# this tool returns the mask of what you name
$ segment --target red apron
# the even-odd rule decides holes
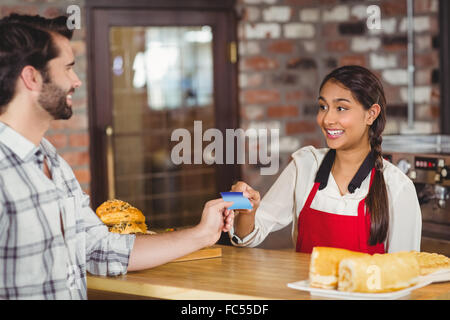
[[[319,188],[320,182],[315,182],[304,206],[299,215],[298,224],[298,235],[296,249],[297,252],[311,253],[314,246],[334,247],[373,254],[376,253],[385,253],[383,242],[372,246],[367,245],[370,234],[370,213],[365,214],[365,198],[358,203],[358,216],[352,216],[335,214],[312,209],[310,206]],[[371,187],[375,169],[374,167],[371,172],[369,189]]]

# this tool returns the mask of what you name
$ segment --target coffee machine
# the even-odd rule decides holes
[[[383,141],[382,146],[384,158],[394,164],[413,181],[421,208],[422,218],[422,232],[421,251],[436,252],[450,256],[450,135],[392,135],[388,136],[383,136]]]

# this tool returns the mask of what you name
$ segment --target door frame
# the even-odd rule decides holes
[[[214,42],[213,46],[215,61],[221,61],[214,64],[214,98],[216,127],[225,135],[225,128],[239,128],[239,112],[237,83],[238,61],[231,62],[229,58],[229,44],[237,42],[235,0],[136,0],[132,1],[122,0],[88,0],[85,5],[86,9],[88,72],[88,88],[90,155],[91,181],[91,204],[94,209],[107,199],[108,181],[106,153],[107,138],[104,131],[108,125],[112,125],[112,97],[101,92],[112,92],[112,82],[108,75],[110,74],[109,63],[96,63],[100,61],[110,61],[109,46],[103,44],[109,41],[97,41],[100,36],[109,34],[109,20],[113,14],[120,21],[120,13],[141,13],[145,10],[157,10],[174,12],[175,16],[177,12],[184,11],[199,12],[203,11],[214,12],[224,16],[223,20],[227,27]],[[217,165],[216,178],[218,190],[229,190],[232,184],[241,177],[240,166],[236,164],[230,165]],[[133,25],[132,21],[124,20],[119,25]],[[173,25],[180,21],[175,20]],[[220,88],[218,85],[220,76]]]
[[[441,127],[440,134],[450,134],[450,63],[449,59],[450,55],[450,4],[448,0],[439,0],[439,40],[440,62],[440,71],[439,75],[440,87],[441,106],[440,113]]]

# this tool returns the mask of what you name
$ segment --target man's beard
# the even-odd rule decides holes
[[[74,90],[73,87],[70,91],[66,92],[61,88],[55,84],[51,81],[44,81],[41,92],[38,99],[39,104],[56,120],[61,120],[69,119],[72,115],[73,112],[71,107],[67,103],[67,96],[70,92]]]

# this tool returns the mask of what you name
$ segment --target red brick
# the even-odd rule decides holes
[[[441,100],[440,92],[440,88],[435,86],[433,86],[431,94],[431,103],[434,104],[439,104]]]
[[[382,40],[382,46],[385,51],[390,51],[394,52],[397,51],[406,52],[407,48],[407,36],[405,35],[397,35],[399,36],[394,36],[384,37]]]
[[[317,63],[315,59],[306,57],[296,57],[288,60],[286,64],[286,67],[290,69],[298,69],[296,68],[305,69],[313,69],[317,68]]]
[[[432,12],[433,6],[433,0],[421,0],[417,1],[414,1],[414,13],[417,14],[426,14]]]
[[[437,106],[430,106],[430,113],[432,118],[436,120],[439,119],[440,115],[441,109],[439,105],[435,105]]]
[[[69,142],[70,146],[74,147],[89,146],[89,136],[88,132],[83,133],[71,134],[69,137]]]
[[[403,51],[407,50],[407,44],[395,43],[391,44],[383,44],[382,47],[384,51],[389,52],[405,52]]]
[[[247,86],[250,87],[260,87],[264,80],[264,77],[262,73],[255,73],[247,76]]]
[[[305,93],[306,92],[299,90],[297,90],[295,91],[286,92],[285,95],[285,99],[287,102],[298,101],[299,101],[305,98],[309,97],[309,95]]]
[[[89,169],[77,169],[73,170],[75,175],[77,179],[80,184],[90,183],[91,178]]]
[[[433,35],[438,35],[439,33],[439,20],[440,19],[431,17],[430,26],[429,32]]]
[[[414,60],[415,66],[417,68],[424,68],[438,66],[439,64],[439,57],[436,51],[432,51],[434,52],[422,54],[418,53],[417,52],[414,56]]]
[[[330,37],[334,37],[338,35],[338,27],[337,23],[324,23],[323,25],[322,23],[321,29],[322,37],[326,38]]]
[[[366,59],[364,55],[347,55],[341,57],[339,62],[341,66],[344,65],[355,65],[366,66]]]
[[[302,6],[313,6],[317,5],[317,0],[285,0],[285,4],[287,5]]]
[[[386,98],[386,100],[390,102],[391,103],[393,103],[401,101],[400,94],[400,88],[397,86],[384,86],[384,90]]]
[[[395,16],[399,15],[406,16],[407,12],[406,8],[407,8],[406,4],[407,0],[398,0],[394,1],[386,1],[382,2],[380,6],[381,12],[381,16]],[[418,0],[421,1],[423,0]]]
[[[415,72],[415,84],[418,85],[429,85],[432,81],[432,71],[429,69],[417,69]]]
[[[407,52],[405,51],[401,52],[400,52],[397,54],[398,58],[398,66],[396,67],[400,68],[407,69],[408,65],[408,61]]]
[[[285,0],[285,4],[287,5],[302,6],[300,7],[311,6],[318,6],[322,5],[327,6],[336,5],[338,1],[338,0],[291,0]]]
[[[301,121],[290,122],[286,123],[286,134],[288,135],[292,135],[304,133],[312,133],[316,132],[317,128],[317,124],[316,123],[312,121],[308,121],[300,120]]]
[[[326,49],[329,51],[334,52],[341,52],[348,51],[349,49],[349,45],[348,40],[344,39],[339,39],[341,40],[336,40],[328,41],[326,45]]]
[[[44,16],[47,18],[54,18],[61,15],[65,15],[67,13],[62,9],[64,8],[56,7],[48,7],[50,8],[46,8],[42,14]]]
[[[291,117],[297,117],[299,114],[299,110],[298,106],[292,105],[281,105],[279,106],[272,106],[267,109],[267,116],[272,118]]]
[[[61,120],[53,121],[51,128],[56,130],[67,129],[75,129],[73,130],[87,129],[88,127],[88,121],[87,116],[84,112],[80,114],[73,114],[71,118],[67,120]]]
[[[336,5],[338,1],[336,0],[319,0],[321,5],[323,6],[327,6]]]
[[[62,156],[64,160],[66,160],[71,167],[80,166],[86,165],[89,164],[89,152],[87,151],[71,151],[67,152],[61,153],[61,157]]]
[[[278,103],[280,99],[280,93],[276,90],[267,90],[261,89],[259,90],[246,90],[243,94],[245,103],[253,104],[262,103]]]
[[[287,54],[292,53],[294,49],[294,45],[292,41],[282,40],[281,41],[277,41],[272,43],[268,46],[268,51],[273,53],[282,54]]]
[[[39,10],[37,6],[29,5],[23,5],[21,6],[2,6],[1,11],[0,11],[2,16],[7,16],[13,13],[23,14],[36,15],[38,14]]]
[[[265,70],[274,69],[278,67],[279,65],[277,61],[273,59],[268,58],[261,56],[254,56],[256,57],[252,57],[245,59],[244,64],[244,65],[246,69],[255,70]]]
[[[63,148],[67,146],[67,135],[65,134],[51,134],[44,137],[57,149]]]

